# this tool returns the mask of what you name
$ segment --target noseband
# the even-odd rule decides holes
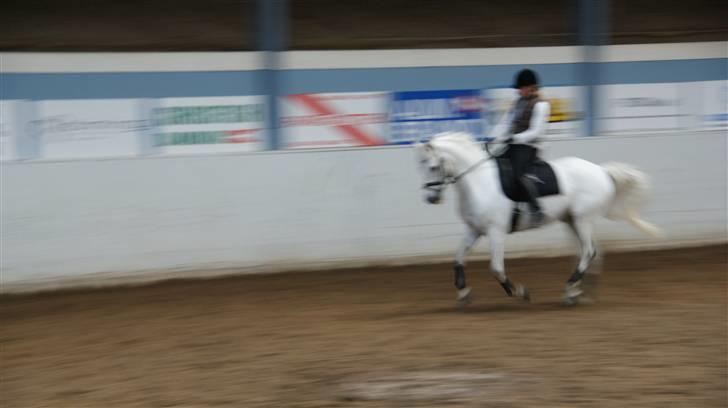
[[[439,191],[435,187],[451,184],[455,184],[463,177],[478,167],[482,164],[491,159],[493,157],[485,157],[477,162],[461,173],[455,176],[449,176],[445,175],[441,180],[429,182],[424,184],[422,188],[434,191]]]

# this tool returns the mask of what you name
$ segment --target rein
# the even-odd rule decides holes
[[[469,167],[464,171],[458,175],[453,177],[448,176],[444,176],[442,180],[425,183],[423,186],[424,189],[429,189],[434,190],[434,187],[451,184],[455,184],[463,177],[474,170],[481,165],[486,162],[494,158],[497,158],[503,154],[509,148],[506,147],[496,155],[492,154],[489,149],[489,143],[485,142],[485,149],[488,154],[488,156],[480,160]]]

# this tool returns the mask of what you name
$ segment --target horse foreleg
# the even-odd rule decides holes
[[[466,304],[469,302],[471,289],[467,286],[464,267],[467,256],[481,235],[481,234],[469,228],[459,247],[456,256],[454,268],[454,283],[457,290],[458,290],[457,299],[460,304]]]
[[[516,285],[506,276],[504,262],[505,238],[506,234],[503,230],[495,228],[491,228],[488,232],[490,240],[491,260],[491,272],[501,285],[508,296],[515,296],[523,300],[530,301],[530,296],[526,287],[520,284]]]

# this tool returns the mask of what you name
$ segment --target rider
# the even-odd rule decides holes
[[[550,113],[550,104],[545,100],[541,99],[538,92],[539,88],[539,82],[536,73],[529,69],[524,69],[517,73],[513,87],[517,90],[520,97],[510,110],[503,117],[494,130],[492,135],[496,142],[506,142],[510,147],[503,156],[510,159],[515,180],[520,184],[528,195],[529,206],[532,213],[533,224],[537,225],[543,223],[544,215],[537,198],[538,194],[536,187],[531,179],[525,175],[526,168],[538,158],[540,144],[545,136]]]

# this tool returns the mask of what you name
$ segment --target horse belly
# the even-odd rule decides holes
[[[567,195],[559,194],[540,198],[539,200],[543,211],[546,216],[545,225],[557,221],[563,221],[569,211],[569,203]],[[520,211],[518,215],[512,215],[511,224],[512,222],[512,232],[518,232],[538,228],[544,225],[534,226],[532,221],[533,217],[530,211],[528,203],[514,203],[514,210]]]

